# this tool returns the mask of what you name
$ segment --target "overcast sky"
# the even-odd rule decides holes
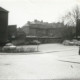
[[[0,0],[0,6],[4,8],[9,11],[9,25],[11,25],[15,24],[19,27],[23,26],[27,21],[33,21],[35,19],[42,20],[46,22],[54,22],[59,21],[59,19],[61,16],[65,14],[65,12],[66,12],[71,9],[76,5],[74,4],[80,3],[80,0]]]

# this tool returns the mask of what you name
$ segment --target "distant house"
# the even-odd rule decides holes
[[[52,25],[54,24],[47,24],[49,23],[46,24],[42,23],[44,24],[40,23],[36,24],[38,23],[33,23],[31,24],[25,24],[22,28],[23,30],[26,34],[26,36],[32,36],[43,37],[47,36],[45,37],[55,37],[56,32],[57,30],[58,32],[58,29],[64,26],[62,23],[56,24]],[[59,36],[61,35],[57,36],[56,37],[61,37]]]
[[[24,44],[26,39],[26,35],[24,31],[20,28],[17,28],[17,34],[15,40],[12,41],[13,44],[18,45],[23,45]]]
[[[14,40],[17,36],[17,25],[8,25],[8,40],[10,41]]]
[[[33,23],[25,24],[22,28],[22,29],[26,34],[26,38],[30,38],[31,39],[31,38],[38,39],[42,42],[53,42],[53,39],[57,38],[55,39],[60,39],[62,37],[60,33],[59,32],[60,28],[64,26],[62,23],[56,23],[58,24],[54,23],[54,24],[49,23],[51,24],[47,23],[43,23],[42,21],[42,23],[38,21],[38,23]],[[30,37],[30,36],[31,36],[32,37]]]
[[[17,31],[17,35],[16,39],[19,40],[25,40],[26,36],[25,32],[21,29],[23,28],[18,28]]]
[[[2,46],[7,42],[8,38],[8,33],[7,35],[8,29],[8,11],[1,7],[0,8],[0,46]]]

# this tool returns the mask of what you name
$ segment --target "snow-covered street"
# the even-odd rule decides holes
[[[80,79],[80,56],[78,54],[78,46],[65,46],[58,44],[44,44],[39,46],[39,52],[40,50],[39,54],[22,54],[24,55],[20,54],[21,55],[17,54],[13,54],[9,55],[10,53],[7,55],[2,55],[1,53],[0,58],[0,80],[5,80],[20,79],[24,80],[25,79]]]

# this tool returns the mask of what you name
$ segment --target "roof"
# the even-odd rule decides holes
[[[46,24],[42,23],[44,24],[38,23],[39,24],[35,23],[27,24],[27,23],[22,27],[26,27],[37,28],[60,28],[64,26],[62,23],[58,23]]]
[[[29,24],[27,23],[23,26],[29,26]]]
[[[0,12],[9,12],[7,10],[1,7],[0,8]]]
[[[32,28],[55,28],[55,26],[53,26],[42,24],[32,24],[28,25],[26,24],[22,27],[27,27],[28,26]]]

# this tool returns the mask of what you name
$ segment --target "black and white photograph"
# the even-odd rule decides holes
[[[0,80],[80,80],[80,0],[0,0]]]

